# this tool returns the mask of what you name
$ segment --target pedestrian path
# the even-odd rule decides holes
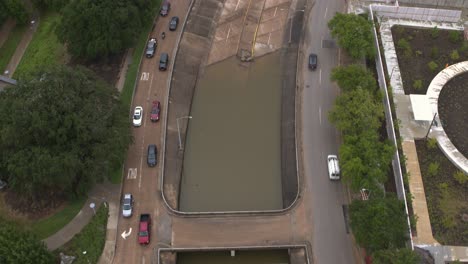
[[[65,226],[55,234],[43,240],[47,246],[49,250],[55,250],[69,241],[87,225],[92,218],[94,214],[104,202],[110,207],[109,212],[114,211],[119,202],[120,184],[103,183],[105,184],[98,184],[92,189],[88,195],[88,198],[83,207],[75,217]],[[91,203],[95,203],[95,209],[90,208]]]

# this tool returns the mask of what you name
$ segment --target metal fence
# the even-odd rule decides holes
[[[395,147],[397,149],[398,145],[394,128],[394,125],[386,82],[379,42],[375,24],[374,23],[374,16],[373,9],[378,6],[370,5],[369,7],[371,19],[374,26],[373,27],[374,44],[376,48],[377,52],[376,59],[376,68],[378,76],[379,87],[383,90],[384,94],[384,106],[387,125],[386,129],[390,139]],[[405,188],[403,182],[403,176],[401,166],[401,162],[397,151],[396,149],[392,162],[398,198],[404,201],[405,206],[405,210],[407,217],[408,230],[411,244],[411,249],[415,248],[414,247],[412,236],[411,226],[410,222],[407,202]]]
[[[468,0],[399,0],[400,3],[415,5],[429,5],[439,7],[447,7],[464,8],[468,8]]]
[[[412,7],[400,6],[375,5],[371,5],[373,10],[377,16],[387,17],[399,19],[407,19],[423,21],[444,22],[460,22],[462,12],[459,10],[437,9],[429,8]]]

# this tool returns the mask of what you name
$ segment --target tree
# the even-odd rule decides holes
[[[348,66],[340,66],[333,69],[331,77],[332,80],[337,82],[342,91],[345,92],[352,91],[360,88],[368,91],[371,93],[376,93],[378,90],[376,81],[372,73],[362,66],[357,64],[352,64]]]
[[[43,242],[39,240],[30,232],[21,230],[12,223],[0,218],[0,263],[5,264],[28,263],[47,264],[54,263],[54,256],[48,251]]]
[[[347,51],[352,58],[356,59],[365,58],[363,57],[372,58],[375,56],[375,51],[372,33],[372,23],[359,15],[338,13],[329,21],[328,26],[331,31],[332,36],[338,38],[339,45]]]
[[[52,10],[57,11],[59,10],[67,4],[68,4],[69,0],[32,0],[33,4],[37,7],[41,9],[48,10]]]
[[[6,176],[10,186],[14,191],[23,195],[27,201],[38,203],[46,199],[67,195],[82,194],[94,183],[103,179],[110,175],[112,170],[120,165],[131,139],[130,128],[128,121],[128,112],[120,101],[117,90],[98,78],[88,70],[79,67],[75,69],[56,66],[39,71],[27,78],[21,79],[17,87],[7,89],[0,94],[0,116],[2,120],[0,127],[0,150],[3,154],[0,158],[0,172]]]
[[[420,263],[421,258],[417,253],[411,250],[406,248],[400,249],[390,249],[377,251],[373,256],[373,263],[376,264],[416,264]]]
[[[132,45],[145,24],[149,23],[154,5],[154,1],[150,0],[124,0],[120,1],[110,0],[102,0],[98,1],[88,0],[71,1],[63,8],[61,21],[57,28],[56,32],[60,41],[67,44],[69,53],[75,57],[79,57],[87,59],[93,59],[107,56],[121,52]]]
[[[381,142],[378,138],[378,133],[371,131],[367,131],[359,135],[345,135],[344,142],[340,147],[340,154],[343,180],[349,183],[351,188],[355,191],[358,191],[363,188],[368,189],[375,193],[380,192],[380,185],[386,182],[388,173],[388,168],[395,152],[394,146],[387,141]]]
[[[23,3],[23,1],[19,0],[2,0],[4,1],[0,1],[0,25],[5,21],[7,17],[11,17],[15,19],[18,24],[24,24],[27,22],[28,18],[28,14]]]
[[[334,107],[329,113],[329,120],[333,123],[344,133],[354,135],[362,132],[368,130],[376,131],[381,125],[384,113],[382,104],[376,101],[372,95],[366,90],[360,89],[348,92],[337,97]]]
[[[386,198],[372,198],[366,201],[358,200],[354,200],[350,206],[350,226],[358,244],[364,247],[371,253],[390,248],[399,248],[404,247],[407,237],[408,227],[403,202],[398,200],[394,195],[387,194]]]

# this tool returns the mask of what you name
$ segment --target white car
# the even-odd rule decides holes
[[[330,180],[339,180],[340,178],[340,170],[338,158],[336,155],[328,155],[327,159],[329,175]]]
[[[132,194],[126,194],[124,195],[122,213],[123,217],[131,217],[133,212],[132,213],[133,203],[133,198]]]
[[[141,126],[143,117],[143,108],[141,106],[137,106],[134,111],[133,118],[133,124],[136,128],[137,127]]]

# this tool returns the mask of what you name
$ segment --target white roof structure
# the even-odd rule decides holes
[[[410,94],[410,98],[412,109],[414,115],[414,119],[417,121],[432,121],[434,117],[433,118],[433,114],[427,95]]]

